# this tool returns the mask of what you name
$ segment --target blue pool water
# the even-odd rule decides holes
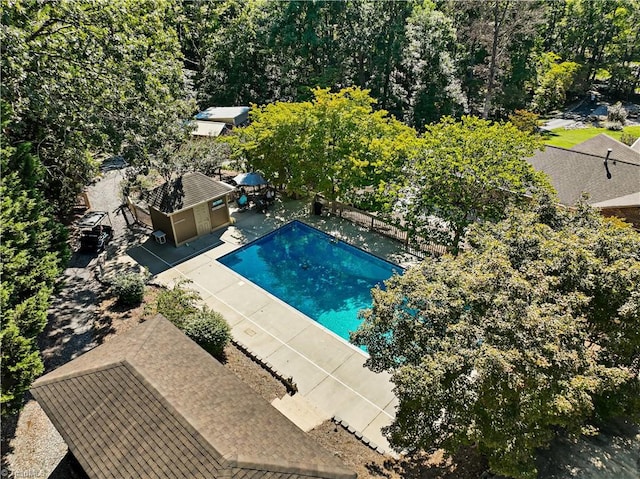
[[[354,331],[360,323],[357,312],[372,305],[370,290],[392,276],[393,272],[402,273],[402,268],[334,238],[327,234],[298,221],[293,221],[241,248],[218,259],[223,264],[292,306],[348,341],[350,331]]]

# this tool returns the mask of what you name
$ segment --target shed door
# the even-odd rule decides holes
[[[206,234],[211,232],[211,227],[210,216],[208,207],[208,203],[203,203],[198,205],[193,208],[194,216],[196,224],[197,234],[200,235]]]

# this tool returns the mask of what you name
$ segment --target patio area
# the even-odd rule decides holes
[[[310,215],[310,203],[302,201],[277,201],[266,214],[253,211],[232,211],[235,224],[177,248],[169,244],[158,245],[152,238],[128,251],[129,255],[153,274],[156,282],[170,287],[184,279],[191,282],[187,285],[199,293],[205,304],[223,314],[231,326],[234,338],[285,377],[292,377],[298,388],[296,396],[274,401],[274,406],[306,431],[334,416],[341,418],[370,441],[376,450],[390,452],[388,444],[380,430],[393,420],[396,403],[388,373],[376,374],[364,367],[367,354],[345,341],[279,299],[266,292],[216,261],[220,257],[294,219],[298,219],[390,261],[406,266],[416,259],[404,253],[398,243],[334,217]]]

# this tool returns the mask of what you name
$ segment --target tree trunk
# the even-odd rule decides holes
[[[482,117],[487,120],[491,107],[491,103],[495,87],[495,80],[497,65],[497,54],[499,43],[501,30],[507,11],[509,8],[509,1],[502,4],[499,0],[495,0],[493,7],[493,32],[491,58],[487,83],[483,113]],[[502,6],[504,8],[500,11]]]

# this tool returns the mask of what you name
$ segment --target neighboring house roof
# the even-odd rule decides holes
[[[608,149],[611,149],[610,160],[619,160],[640,165],[640,152],[635,151],[630,147],[605,134],[600,134],[572,147],[571,150],[603,157],[607,156]]]
[[[640,138],[639,138],[631,145],[631,149],[635,151],[640,153]]]
[[[289,478],[356,478],[339,459],[325,450],[255,392],[162,316],[158,316],[92,350],[38,379],[30,390],[51,420],[86,473],[93,478],[143,477],[148,478]]]
[[[640,191],[640,164],[619,160],[614,161],[611,157],[607,163],[611,178],[607,179],[607,173],[604,163],[605,157],[552,146],[548,146],[543,150],[537,152],[533,157],[526,159],[535,169],[546,173],[557,192],[561,203],[569,206],[573,205],[580,199],[583,192],[589,195],[588,204],[594,204],[632,194]]]
[[[620,197],[615,198],[592,204],[595,208],[613,208],[636,207],[640,207],[640,192],[631,193],[631,194]]]
[[[220,136],[224,132],[227,127],[226,123],[222,122],[208,121],[196,121],[193,122],[195,129],[190,133],[195,136],[216,137]]]
[[[161,185],[145,194],[145,199],[149,205],[166,214],[170,214],[178,212],[204,202],[222,197],[235,189],[233,186],[227,184],[213,179],[199,172],[193,172],[182,175],[176,179]]]
[[[251,107],[243,106],[238,106],[236,107],[210,107],[196,114],[195,119],[198,120],[213,121],[222,122],[236,126],[245,123],[248,119],[248,115]]]

